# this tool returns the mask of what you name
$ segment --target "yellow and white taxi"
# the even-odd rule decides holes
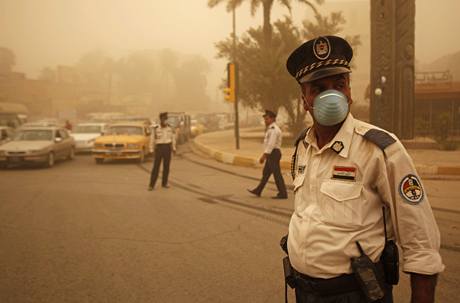
[[[99,137],[95,140],[92,152],[93,157],[98,164],[102,164],[107,159],[115,160],[120,159],[136,159],[140,162],[144,162],[146,157],[150,152],[150,128],[143,123],[137,122],[121,122],[110,125],[104,135]]]

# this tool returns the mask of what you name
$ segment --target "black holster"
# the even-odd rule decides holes
[[[393,240],[386,241],[384,249],[380,258],[380,261],[383,267],[385,278],[386,283],[390,285],[397,285],[399,281],[399,254],[397,246]]]

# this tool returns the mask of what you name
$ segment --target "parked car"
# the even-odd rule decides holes
[[[14,135],[14,130],[12,127],[4,126],[0,126],[0,145],[4,144],[12,140]]]
[[[144,162],[146,157],[150,152],[150,128],[141,122],[127,122],[112,124],[108,127],[107,133],[103,136],[99,137],[95,140],[92,152],[95,161],[99,164],[103,163],[105,159],[110,159],[114,160],[119,159],[136,159],[140,162]]]
[[[0,146],[0,165],[6,167],[13,165],[36,164],[42,164],[47,167],[51,167],[55,164],[56,160],[63,159],[73,159],[75,155],[75,142],[66,129],[55,127],[28,127],[19,129],[13,140]]]
[[[33,127],[31,128],[38,127],[62,127],[62,125],[59,125],[59,123],[55,121],[47,120],[40,120],[38,121],[24,123],[21,127],[24,128],[28,127],[26,128]]]
[[[95,140],[106,132],[107,128],[107,123],[78,123],[74,128],[71,135],[74,139],[76,143],[76,152],[91,152],[94,146]]]
[[[167,121],[170,126],[175,130],[176,136],[176,140],[177,144],[181,144],[187,142],[191,135],[191,120],[190,115],[189,115],[184,112],[168,112],[168,119]]]
[[[116,119],[113,120],[114,123],[129,122],[137,122],[142,123],[147,126],[152,126],[153,123],[151,119],[147,117],[141,116],[123,116],[125,117],[120,117]]]

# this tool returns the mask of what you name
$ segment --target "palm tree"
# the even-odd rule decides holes
[[[254,16],[258,8],[258,7],[262,5],[263,11],[263,26],[264,40],[265,46],[269,47],[271,44],[272,36],[271,13],[273,5],[276,0],[247,0],[250,1],[251,13]],[[231,11],[232,9],[237,7],[241,5],[245,0],[208,0],[208,6],[212,8],[221,3],[226,2],[227,4],[227,11]],[[304,0],[297,0],[298,2],[303,3],[310,7],[314,11],[315,15],[319,14],[316,8],[312,1]],[[277,0],[281,5],[285,7],[291,12],[291,4],[292,0]],[[325,0],[313,0],[320,6]]]

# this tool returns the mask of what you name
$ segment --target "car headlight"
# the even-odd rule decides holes
[[[95,143],[94,146],[96,148],[103,148],[104,146],[104,144],[102,143]]]
[[[28,154],[37,154],[41,152],[45,152],[42,150],[30,150],[29,149]]]
[[[140,145],[138,144],[127,144],[127,148],[130,149],[136,149],[140,148]]]

